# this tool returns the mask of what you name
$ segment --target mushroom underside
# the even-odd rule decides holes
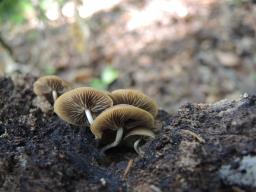
[[[138,129],[134,128],[130,130],[128,129],[118,129],[116,130],[106,129],[103,133],[100,143],[101,146],[105,146],[100,150],[103,152],[107,151],[109,149],[117,146],[120,144],[125,146],[129,148],[133,148],[139,155],[143,156],[144,152],[141,150],[141,146],[145,144],[148,140],[156,138],[155,137],[155,135],[153,131],[144,128],[140,128]]]
[[[141,150],[141,146],[147,141],[155,138],[155,133],[151,130],[144,128],[135,128],[126,134],[123,140],[123,144],[128,147],[132,148],[141,156],[143,156],[144,152]]]
[[[90,125],[91,124],[92,124],[95,116],[107,108],[112,106],[113,104],[111,98],[104,93],[95,89],[87,87],[80,87],[67,92],[59,97],[56,101],[54,108],[55,112],[63,119],[68,122],[72,124],[80,126],[81,125],[86,125],[88,121]]]

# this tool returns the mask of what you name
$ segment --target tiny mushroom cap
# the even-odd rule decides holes
[[[153,131],[148,129],[139,127],[140,128],[135,128],[126,134],[123,139],[123,143],[127,146],[129,147],[133,147],[136,152],[140,155],[143,155],[144,152],[140,149],[139,145],[142,140],[147,140],[156,138],[155,137],[155,135]]]
[[[108,95],[101,91],[88,87],[81,87],[69,91],[60,96],[56,101],[54,105],[54,112],[61,118],[71,124],[76,125],[85,125],[86,123],[86,117],[90,124],[93,122],[93,116],[97,115],[107,108],[111,107],[113,105],[113,101],[112,100]]]
[[[145,110],[152,114],[155,117],[157,114],[157,105],[155,101],[140,91],[131,89],[119,89],[112,92],[111,91],[111,95],[110,95],[113,101],[114,105],[121,104],[127,104],[135,106]]]
[[[153,131],[146,128],[135,128],[133,129],[125,135],[123,140],[126,142],[126,140],[130,139],[132,137],[137,137],[135,136],[141,137],[150,138],[154,139],[155,137],[155,135]]]
[[[52,96],[54,101],[57,99],[58,95],[60,95],[66,91],[70,88],[70,84],[57,76],[51,75],[47,76],[40,77],[35,83],[34,82],[33,89],[34,93],[39,96],[44,96],[48,97],[49,95]]]
[[[144,126],[150,129],[154,129],[154,119],[152,115],[146,111],[132,105],[120,104],[107,109],[100,114],[95,120],[91,126],[91,132],[95,135],[96,139],[101,139],[101,143],[111,143],[102,148],[102,152],[103,152],[111,148],[117,146],[121,142],[124,132],[138,126]],[[116,135],[114,134],[116,131]]]

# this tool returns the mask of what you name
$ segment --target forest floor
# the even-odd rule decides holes
[[[8,77],[0,77],[0,191],[127,191],[149,192],[174,191],[230,191],[239,192],[256,190],[256,85],[256,6],[255,1],[224,1],[206,0],[201,3],[192,0],[168,1],[172,3],[167,5],[165,0],[146,0],[140,1],[124,0],[111,9],[95,13],[89,20],[78,20],[72,24],[66,21],[61,24],[52,22],[47,24],[42,28],[8,31],[8,26],[1,26],[1,32],[12,51],[8,53],[0,47],[0,72],[8,70],[12,66],[22,73],[14,73]],[[137,88],[156,100],[159,106],[159,111],[156,121],[156,127],[160,129],[156,138],[144,145],[145,157],[139,157],[132,151],[122,147],[108,152],[105,157],[101,155],[93,136],[87,127],[74,127],[62,121],[53,112],[43,113],[36,103],[32,85],[39,76],[53,72],[78,86],[88,86],[92,78],[98,78],[106,65],[110,65],[119,70],[119,78],[109,86],[109,90],[120,88]],[[124,173],[130,161],[131,166],[127,174]],[[172,10],[165,9],[177,6]]]
[[[132,151],[122,147],[108,152],[105,156],[101,155],[93,136],[87,127],[74,127],[61,120],[51,111],[45,114],[34,104],[35,96],[32,90],[32,85],[36,78],[29,76],[16,75],[11,78],[0,78],[0,191],[38,191],[42,192],[57,191],[130,191],[146,192],[177,191],[255,191],[256,187],[256,96],[245,95],[238,100],[223,100],[213,104],[188,104],[181,106],[177,113],[171,115],[160,109],[156,121],[156,127],[161,130],[155,139],[146,143],[142,149],[146,152],[142,158]],[[129,171],[125,173],[128,163],[132,162]]]
[[[225,98],[233,99],[238,97],[245,92],[250,93],[255,93],[256,69],[256,5],[254,1],[224,1],[206,0],[202,1],[186,0],[177,1],[173,0],[145,0],[141,1],[123,0],[122,3],[117,4],[111,9],[99,11],[86,20],[78,19],[72,22],[68,20],[46,23],[40,27],[27,30],[23,28],[10,31],[8,27],[3,26],[0,30],[13,51],[11,56],[18,62],[17,69],[40,76],[49,73],[54,73],[69,81],[80,86],[88,86],[93,78],[99,78],[106,65],[111,65],[119,71],[119,78],[108,88],[111,90],[119,88],[136,88],[156,99],[160,107],[171,113],[176,111],[182,105],[188,102],[209,103]],[[0,53],[0,65],[3,63]]]

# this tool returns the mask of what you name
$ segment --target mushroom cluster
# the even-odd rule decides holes
[[[101,150],[103,153],[109,149],[120,145],[124,145],[128,147],[132,147],[139,155],[143,155],[143,151],[141,149],[141,145],[149,139],[154,139],[156,131],[154,124],[155,118],[157,114],[157,106],[155,101],[141,92],[133,89],[120,89],[110,92],[112,93],[100,91],[90,87],[85,87],[75,88],[67,91],[70,87],[68,83],[56,76],[45,76],[37,80],[34,84],[34,91],[36,95],[51,98],[54,104],[54,112],[63,120],[71,124],[79,126],[89,125],[91,131],[104,147]]]

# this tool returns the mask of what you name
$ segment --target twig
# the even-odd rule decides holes
[[[123,175],[123,178],[126,178],[131,168],[133,163],[133,159],[130,159],[128,162],[128,163]]]
[[[184,130],[183,128],[182,132],[186,134],[188,134],[192,136],[197,139],[200,143],[205,143],[205,141],[202,137],[195,133],[189,130]]]
[[[0,33],[0,45],[2,45],[2,46],[6,51],[7,49],[7,52],[11,55],[13,55],[13,53],[12,49],[3,38]]]

